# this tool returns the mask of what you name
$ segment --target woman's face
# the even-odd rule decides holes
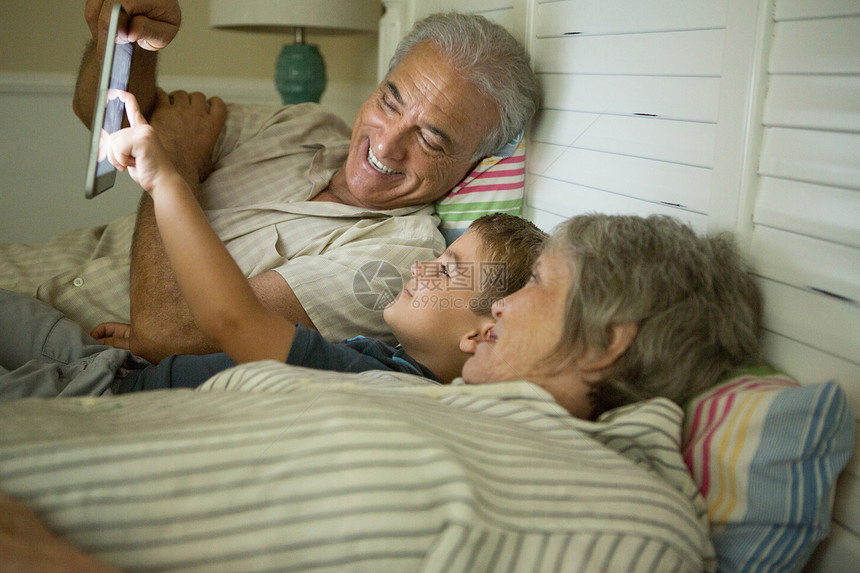
[[[519,380],[527,380],[545,388],[563,406],[576,416],[588,418],[591,408],[587,398],[588,386],[576,367],[569,364],[563,368],[558,357],[551,356],[561,338],[567,294],[574,285],[574,275],[569,261],[562,255],[550,252],[539,258],[533,270],[532,278],[524,288],[497,302],[493,307],[493,314],[497,324],[478,345],[475,354],[465,363],[462,376],[467,384],[475,384]]]

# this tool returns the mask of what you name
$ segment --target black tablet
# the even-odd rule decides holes
[[[115,3],[112,9],[104,55],[95,102],[90,147],[87,166],[86,185],[86,197],[91,199],[114,185],[117,172],[107,159],[106,149],[100,145],[107,135],[121,129],[124,115],[124,105],[118,98],[108,99],[108,91],[112,89],[127,90],[133,49],[133,43],[117,43],[116,38],[118,27],[122,20],[123,25],[127,25],[128,19],[120,3]]]

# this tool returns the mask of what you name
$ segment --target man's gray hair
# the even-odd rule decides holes
[[[523,131],[539,106],[539,89],[536,77],[529,63],[529,56],[521,44],[503,27],[479,15],[446,12],[431,15],[416,23],[398,45],[389,65],[388,74],[394,69],[411,49],[421,42],[430,41],[439,49],[453,67],[465,73],[481,92],[494,101],[498,109],[500,120],[498,124],[487,136],[473,158],[477,160],[494,154]]]
[[[590,396],[594,415],[624,404],[659,396],[669,398],[680,405],[742,367],[761,365],[762,296],[730,233],[700,237],[689,227],[668,216],[635,217],[591,214],[575,217],[558,226],[546,248],[551,252],[564,254],[575,277],[567,298],[564,331],[556,352],[568,362],[584,355],[588,349],[607,349],[612,325],[635,323],[639,329],[632,343],[600,381],[592,386]]]

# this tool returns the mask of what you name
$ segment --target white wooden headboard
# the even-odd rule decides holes
[[[766,343],[769,360],[804,383],[836,378],[849,394],[855,414],[860,414],[860,0],[461,0],[386,0],[380,43],[380,75],[398,39],[416,19],[441,9],[477,12],[503,24],[528,47],[542,86],[543,105],[530,133],[525,215],[547,230],[569,216],[588,211],[672,214],[704,232],[732,230],[753,262],[766,298]],[[860,517],[853,506],[838,500],[832,536],[810,564],[810,571],[840,571],[860,560]],[[860,455],[856,452],[840,482],[838,498],[860,498]]]

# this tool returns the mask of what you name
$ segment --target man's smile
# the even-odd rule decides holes
[[[377,171],[383,174],[388,175],[392,175],[403,174],[403,172],[392,169],[384,165],[380,160],[376,158],[369,146],[368,147],[368,161],[373,168]]]

